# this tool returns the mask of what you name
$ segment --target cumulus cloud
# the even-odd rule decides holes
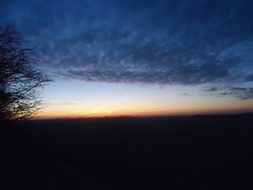
[[[21,0],[4,7],[5,20],[11,21],[38,47],[41,65],[51,71],[67,78],[89,81],[119,82],[134,83],[179,84],[183,85],[218,84],[222,83],[228,87],[235,83],[248,82],[252,81],[253,71],[253,11],[253,3],[249,0],[239,0],[231,2],[216,0],[159,0],[155,1],[149,0],[136,1],[132,0],[97,0],[91,1],[80,0],[72,2],[66,0],[53,2],[38,0],[23,4]],[[250,97],[250,90],[236,90],[231,88],[228,94],[241,94],[245,93],[246,97]]]

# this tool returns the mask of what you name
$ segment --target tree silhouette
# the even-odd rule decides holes
[[[31,117],[36,112],[41,108],[41,93],[42,87],[50,80],[46,75],[42,74],[39,70],[34,67],[35,59],[35,54],[34,49],[28,48],[22,36],[11,27],[6,25],[0,32],[0,119],[26,119]]]

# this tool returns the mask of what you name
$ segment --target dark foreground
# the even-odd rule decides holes
[[[0,130],[1,156],[1,177],[0,189],[69,189],[73,190],[80,189],[88,190],[99,189],[123,190],[128,189],[150,189],[154,190],[167,189],[198,189],[203,190],[210,189],[236,189],[240,190],[253,189],[253,114],[243,114],[230,116],[211,116],[144,118],[126,118],[74,120],[51,120],[10,123],[1,126]]]

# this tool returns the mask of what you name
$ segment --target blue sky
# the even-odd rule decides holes
[[[37,66],[54,77],[55,82],[46,88],[44,102],[47,106],[46,110],[54,109],[56,102],[66,103],[66,110],[75,110],[76,105],[86,102],[81,109],[92,108],[84,106],[92,103],[94,110],[117,101],[111,110],[116,110],[130,105],[129,100],[121,102],[126,96],[122,91],[127,92],[130,96],[135,98],[132,109],[161,112],[170,113],[171,105],[166,102],[174,101],[183,110],[188,109],[187,105],[192,104],[192,109],[199,110],[193,106],[205,101],[203,105],[211,111],[216,110],[210,105],[216,105],[218,110],[237,110],[239,105],[252,105],[253,91],[253,2],[249,0],[232,0],[228,1],[212,0],[137,0],[81,0],[71,1],[63,0],[59,1],[39,0],[12,0],[0,2],[1,26],[12,24],[21,32],[30,44],[36,48],[38,55]],[[105,114],[110,112],[107,108],[103,108]],[[125,113],[130,113],[130,107]],[[167,109],[162,105],[167,105]],[[123,110],[120,114],[124,114]]]

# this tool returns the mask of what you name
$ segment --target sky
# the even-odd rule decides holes
[[[0,27],[9,24],[13,25],[37,51],[37,59],[36,66],[54,78],[54,82],[44,88],[43,97],[43,110],[35,117],[40,118],[134,115],[174,115],[206,113],[219,113],[253,111],[253,1],[249,0],[122,0],[54,0],[10,0],[8,1],[0,1]]]

